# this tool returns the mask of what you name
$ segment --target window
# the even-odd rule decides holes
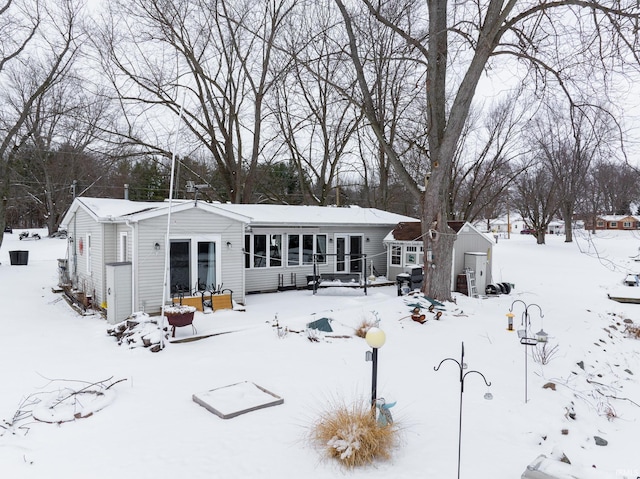
[[[190,257],[191,255],[190,240],[171,240],[169,254],[170,254],[169,271],[170,277],[169,281],[170,293],[176,293],[180,292],[189,294],[191,287],[191,264]]]
[[[326,264],[327,260],[327,235],[323,234],[310,234],[298,235],[292,234],[287,236],[287,266],[312,265],[314,260],[314,254],[317,263]]]
[[[244,251],[245,263],[245,268],[250,268],[251,266],[251,236],[249,235],[245,235]]]
[[[303,264],[307,265],[313,264],[314,244],[314,235],[302,235],[302,246]]]
[[[127,233],[125,232],[121,232],[120,235],[119,257],[119,262],[123,262],[127,261]]]
[[[628,221],[624,221],[626,222],[623,222],[623,228],[628,229],[632,228],[632,222]]]
[[[598,220],[596,224],[598,228],[604,228],[605,224],[604,225],[604,221],[600,220]]]
[[[417,247],[415,246],[407,246],[406,249],[405,263],[408,264],[417,264]]]
[[[216,246],[215,242],[206,242],[197,242],[197,288],[199,291],[212,290],[217,287],[216,276]]]
[[[265,234],[245,235],[245,268],[255,268],[278,267],[282,266],[282,234],[269,235]]]
[[[423,251],[423,246],[417,247],[419,246],[406,246],[405,264],[410,265],[415,265],[422,264],[424,256]]]
[[[611,221],[610,223],[610,227],[613,228],[617,228],[617,221]]]
[[[401,246],[393,245],[391,248],[391,264],[394,265],[401,265],[401,260],[402,248]]]
[[[270,239],[269,262],[269,266],[273,267],[277,267],[282,266],[282,235],[271,235]]]
[[[288,266],[298,266],[300,263],[299,255],[300,256],[300,235],[288,235]]]
[[[253,235],[253,266],[254,268],[267,266],[267,256],[266,241],[267,235]]]
[[[91,244],[91,234],[87,234],[86,237],[86,243],[84,247],[86,248],[87,255],[86,256],[86,270],[87,274],[92,274],[92,265]]]
[[[327,248],[327,235],[316,235],[316,261],[321,264],[325,264],[327,260],[326,256]]]

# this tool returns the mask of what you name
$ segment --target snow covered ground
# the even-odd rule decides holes
[[[560,477],[635,478],[640,475],[640,457],[637,453],[640,410],[640,340],[627,338],[624,332],[628,320],[640,325],[640,305],[617,303],[606,298],[609,292],[638,293],[640,288],[621,286],[627,274],[640,273],[640,262],[636,262],[640,236],[630,232],[577,235],[574,244],[566,244],[563,237],[549,236],[543,247],[527,234],[500,240],[494,249],[494,279],[516,285],[509,295],[480,299],[457,295],[438,321],[426,309],[427,323],[420,324],[409,317],[417,298],[397,297],[395,285],[371,289],[366,297],[361,290],[330,288],[317,291],[297,291],[247,296],[246,312],[196,313],[195,325],[200,334],[225,333],[197,341],[170,344],[160,353],[120,346],[106,332],[109,325],[98,315],[81,317],[51,288],[57,284],[57,258],[65,257],[64,239],[18,241],[18,230],[6,235],[0,252],[0,420],[0,475],[4,478],[262,478],[436,478],[457,477],[460,371],[453,361],[445,361],[437,372],[433,369],[446,357],[459,360],[463,341],[468,370],[480,371],[491,383],[492,401],[483,399],[488,389],[479,375],[469,374],[464,381],[461,462],[461,477],[480,479],[517,479],[540,454],[557,459],[564,453],[573,465],[568,473],[555,459],[548,468]],[[379,320],[387,341],[379,351],[378,394],[398,404],[391,410],[401,430],[401,440],[391,459],[362,469],[346,470],[324,456],[308,442],[309,428],[331,404],[368,400],[371,386],[371,363],[364,360],[368,345],[352,333],[363,320]],[[244,382],[254,383],[283,399],[285,403],[223,420],[193,401],[193,395]],[[543,328],[549,335],[548,349],[558,346],[548,365],[539,365],[533,358],[534,347],[521,346],[516,332],[507,331],[507,312],[516,299],[528,305],[533,333]],[[57,424],[43,421],[42,407],[50,411],[53,392],[62,406],[76,408],[79,418]],[[310,341],[304,325],[325,316],[335,332],[319,334],[319,341]],[[67,406],[68,392],[95,383],[100,390]],[[29,250],[28,266],[10,266],[10,250]],[[515,329],[521,329],[523,303],[513,304]],[[176,338],[191,336],[191,327],[177,330]],[[606,440],[606,445],[597,445],[595,437]]]

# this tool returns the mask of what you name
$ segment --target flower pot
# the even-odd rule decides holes
[[[182,327],[191,325],[193,329],[193,321],[196,308],[189,306],[174,306],[168,307],[165,311],[165,315],[169,324],[172,326],[172,337],[175,337],[175,331],[176,327]]]

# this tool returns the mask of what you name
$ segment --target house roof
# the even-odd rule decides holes
[[[214,204],[217,208],[249,217],[252,225],[288,225],[292,224],[301,225],[337,224],[372,225],[393,225],[403,221],[415,221],[415,218],[388,212],[374,208],[364,208],[356,206],[341,207],[329,206],[278,205],[256,204]]]
[[[599,216],[598,218],[608,222],[611,221],[621,221],[625,219],[631,218],[635,221],[640,221],[640,217],[633,215],[602,215],[604,216]]]
[[[173,200],[171,213],[177,212],[197,206],[213,213],[233,218],[253,226],[270,226],[303,225],[312,226],[330,224],[377,225],[394,225],[402,221],[415,221],[413,218],[373,208],[287,205],[209,203],[202,201]],[[77,197],[61,222],[65,227],[71,220],[73,213],[79,208],[83,208],[98,222],[138,221],[147,218],[166,214],[170,202],[143,202],[120,199]]]

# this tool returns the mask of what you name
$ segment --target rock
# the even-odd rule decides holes
[[[584,370],[585,369],[584,366],[584,362],[582,361],[578,362],[577,364],[580,368]]]
[[[595,444],[599,446],[606,446],[608,445],[608,441],[598,436],[594,436]]]
[[[557,447],[554,447],[550,454],[550,457],[555,460],[566,463],[567,464],[571,464],[570,460],[568,458],[564,452]]]
[[[624,370],[624,371],[629,374],[632,375],[633,375],[633,372],[631,370],[627,369]]]
[[[556,384],[552,382],[549,382],[544,385],[543,386],[544,389],[550,389],[554,391],[556,390]]]

